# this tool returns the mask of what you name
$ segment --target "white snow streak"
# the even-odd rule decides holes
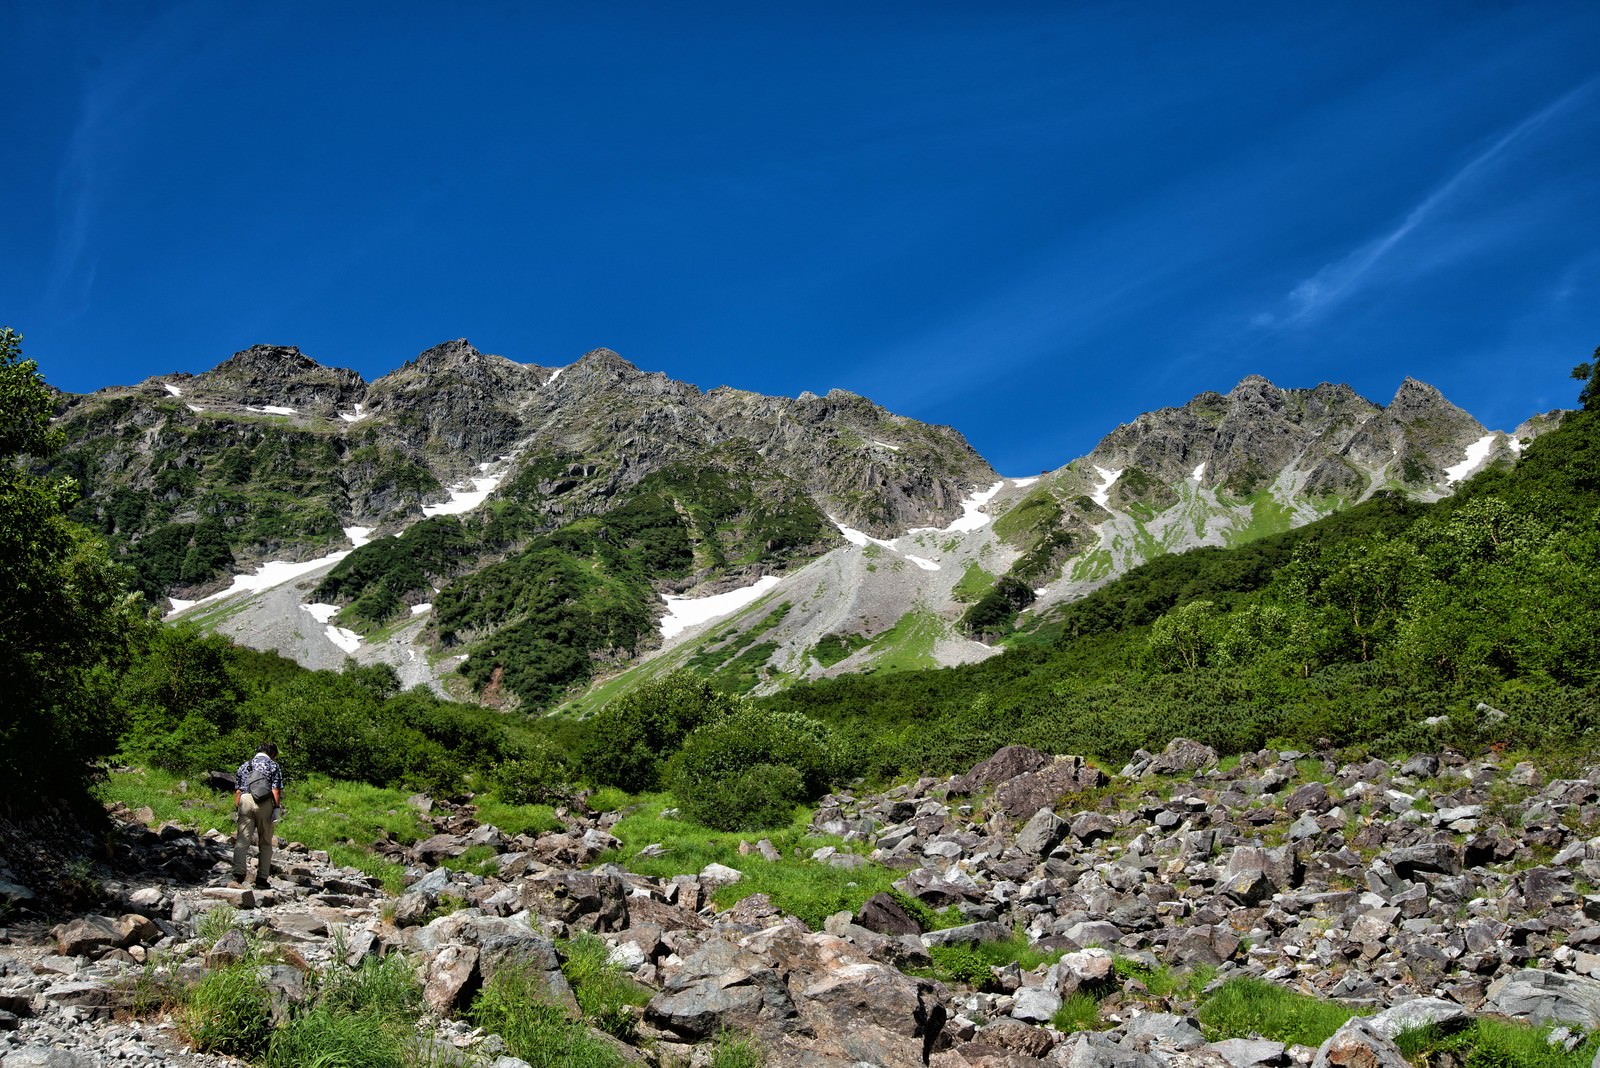
[[[355,653],[362,643],[361,636],[352,630],[331,625],[331,620],[339,612],[339,606],[320,603],[308,603],[299,606],[320,623],[324,625],[324,633],[328,640],[347,653]]]
[[[1028,477],[1011,479],[1009,480],[1015,488],[1025,488],[1039,481],[1040,476],[1030,476]]]
[[[432,607],[432,603],[421,603],[410,606],[410,611],[413,617],[418,616],[430,611]]]
[[[246,410],[253,412],[280,415],[292,415],[297,414],[297,410],[293,408],[289,407],[271,405],[263,406],[252,406],[246,405]]]
[[[660,623],[662,639],[669,639],[696,625],[731,613],[751,603],[778,584],[780,580],[777,576],[764,576],[749,587],[696,599],[662,594],[668,613]]]
[[[1446,482],[1451,483],[1459,481],[1482,465],[1491,451],[1496,435],[1491,433],[1468,446],[1465,457],[1463,461],[1446,469]]]
[[[886,540],[875,538],[861,531],[848,527],[833,517],[829,517],[847,541],[854,545],[864,547],[870,544],[875,544],[891,550],[895,550],[896,540]]]
[[[1104,508],[1109,509],[1109,491],[1123,472],[1122,468],[1114,471],[1105,469],[1096,465],[1094,469],[1104,481],[1091,492],[1091,499]]]
[[[1003,487],[1005,483],[1001,480],[986,490],[977,491],[962,502],[963,515],[940,532],[970,532],[978,530],[990,523],[990,518],[982,509]]]
[[[167,619],[194,606],[223,599],[241,593],[262,591],[282,584],[343,559],[352,550],[341,550],[317,559],[297,562],[271,561],[262,564],[253,574],[236,576],[229,587],[196,601],[171,599],[172,609],[168,614]]]
[[[897,452],[901,450],[900,446],[895,445],[878,440],[875,440],[871,443],[876,446],[891,450]]]
[[[198,413],[203,412],[205,409],[199,406],[186,402],[186,406],[192,411]]]
[[[471,511],[480,506],[500,483],[504,474],[486,477],[475,477],[469,480],[473,488],[451,487],[449,499],[444,503],[424,506],[422,510],[426,517],[461,514]]]
[[[175,397],[181,397],[183,394],[181,389],[177,386],[170,383],[163,383],[164,387],[169,394]]]
[[[354,547],[358,548],[370,542],[373,528],[352,526],[343,528],[345,534]]]
[[[920,557],[908,554],[905,554],[904,558],[923,570],[928,571],[936,571],[940,570],[940,565],[933,561]]]
[[[354,423],[370,417],[370,413],[365,411],[363,403],[355,403],[353,407],[353,412],[349,413],[339,413],[339,418],[350,423]]]
[[[1194,469],[1190,477],[1191,480],[1197,483],[1202,481],[1207,462],[1203,461]]]

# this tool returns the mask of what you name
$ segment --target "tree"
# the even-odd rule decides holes
[[[661,784],[662,762],[676,750],[692,730],[743,707],[739,699],[716,691],[707,680],[680,670],[660,680],[647,683],[607,704],[591,719],[577,759],[582,772],[596,783],[616,786],[632,792],[657,789]]]
[[[1571,377],[1584,383],[1578,398],[1580,406],[1585,411],[1600,411],[1600,347],[1597,347],[1592,360],[1578,364],[1571,372]]]
[[[47,457],[60,446],[60,434],[49,426],[54,403],[34,361],[21,359],[21,335],[0,327],[0,676],[8,688],[0,709],[0,808],[9,809],[50,797],[79,796],[89,777],[89,762],[112,751],[117,733],[110,699],[115,680],[111,670],[126,658],[130,631],[139,624],[122,570],[112,562],[104,546],[65,517],[79,495],[72,478],[47,478],[29,474],[22,459]]]

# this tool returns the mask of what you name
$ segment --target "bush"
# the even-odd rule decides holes
[[[835,750],[828,728],[802,715],[755,708],[745,708],[693,731],[671,763],[669,782],[686,818],[725,831],[785,825],[796,804],[817,797],[826,790],[836,772]]]
[[[693,730],[741,707],[739,699],[718,692],[705,680],[685,672],[677,672],[625,694],[602,708],[590,721],[579,752],[579,766],[583,774],[598,784],[614,786],[636,794],[661,788],[661,760],[672,753]]]

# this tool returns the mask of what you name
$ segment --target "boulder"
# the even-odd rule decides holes
[[[549,920],[599,931],[622,931],[628,926],[627,887],[618,875],[609,872],[553,871],[530,878],[523,884],[522,907]]]
[[[786,1029],[799,1024],[798,1012],[780,975],[762,957],[723,939],[714,939],[686,960],[645,1008],[646,1021],[693,1041],[705,1040],[724,1030],[747,1033],[777,1028]]]
[[[1031,857],[1044,857],[1060,842],[1067,832],[1067,824],[1047,806],[1035,812],[1015,838],[1015,846],[1019,851]]]
[[[1218,1054],[1234,1068],[1280,1068],[1289,1063],[1286,1044],[1264,1039],[1227,1039],[1207,1044],[1207,1048]]]
[[[1409,1064],[1393,1041],[1370,1026],[1363,1017],[1354,1017],[1319,1047],[1311,1068],[1409,1068]]]
[[[1396,1004],[1381,1012],[1368,1018],[1368,1024],[1376,1032],[1391,1040],[1406,1031],[1425,1026],[1432,1027],[1444,1035],[1461,1030],[1471,1023],[1472,1017],[1461,1004],[1434,997],[1420,997]]]
[[[1001,811],[1012,818],[1021,819],[1045,807],[1052,807],[1064,796],[1102,786],[1107,780],[1105,774],[1079,756],[1059,756],[1039,770],[1022,774],[1001,783],[995,790],[994,799]]]
[[[1192,772],[1216,765],[1219,756],[1214,748],[1194,740],[1185,738],[1174,738],[1161,753],[1154,757],[1146,770],[1146,774],[1179,774]]]
[[[1014,745],[1001,748],[992,756],[976,765],[966,773],[951,780],[948,789],[950,795],[970,794],[1014,779],[1024,774],[1036,771],[1049,765],[1052,759],[1049,755],[1026,746]]]
[[[1587,1031],[1600,1030],[1600,981],[1584,977],[1535,969],[1524,969],[1503,976],[1490,984],[1483,1010],[1541,1025],[1560,1023],[1576,1025]]]
[[[893,896],[880,892],[867,899],[861,907],[855,918],[856,923],[869,930],[888,935],[920,935],[922,931],[920,923],[905,910]]]

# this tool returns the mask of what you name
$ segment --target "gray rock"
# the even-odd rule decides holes
[[[88,1056],[62,1049],[36,1045],[30,1045],[6,1053],[0,1063],[5,1068],[93,1068],[94,1062]]]
[[[1223,1057],[1234,1068],[1278,1068],[1289,1063],[1287,1048],[1284,1043],[1265,1039],[1227,1039],[1207,1044],[1208,1048]]]
[[[1065,836],[1068,824],[1049,808],[1040,808],[1029,820],[1018,834],[1015,843],[1017,850],[1031,857],[1041,857],[1049,853]]]
[[[1054,989],[1042,987],[1025,987],[1018,990],[1015,995],[1010,1015],[1014,1019],[1028,1023],[1041,1024],[1049,1022],[1062,1005],[1062,996]]]
[[[1205,1045],[1205,1038],[1192,1021],[1171,1013],[1149,1012],[1135,1016],[1124,1025],[1125,1034],[1131,1039],[1147,1038],[1173,1048],[1183,1050],[1195,1049]]]
[[[1051,1055],[1053,1063],[1069,1068],[1166,1068],[1160,1058],[1125,1047],[1106,1036],[1095,1032],[1076,1032],[1064,1038]]]
[[[1600,981],[1584,977],[1534,969],[1524,969],[1501,977],[1490,984],[1483,1010],[1542,1025],[1560,1023],[1576,1025],[1587,1031],[1600,1030]]]
[[[1391,1040],[1406,1031],[1425,1026],[1431,1026],[1443,1033],[1451,1033],[1467,1026],[1472,1018],[1465,1008],[1457,1003],[1434,997],[1423,997],[1402,1002],[1368,1018],[1368,1024],[1376,1032]]]
[[[1216,765],[1219,756],[1214,748],[1191,739],[1175,738],[1151,762],[1148,769],[1150,774],[1176,774],[1195,771]]]
[[[773,1021],[781,1025],[796,1021],[798,1012],[781,977],[763,957],[719,939],[710,942],[686,961],[645,1008],[646,1021],[693,1040],[707,1039],[724,1029],[749,1032]]]
[[[997,922],[987,921],[973,923],[935,931],[923,932],[920,937],[924,946],[929,947],[951,945],[973,945],[983,942],[1003,941],[1011,936],[1010,928]]]
[[[1354,1017],[1319,1047],[1311,1068],[1409,1068],[1409,1064],[1391,1039],[1375,1030],[1361,1017]]]

